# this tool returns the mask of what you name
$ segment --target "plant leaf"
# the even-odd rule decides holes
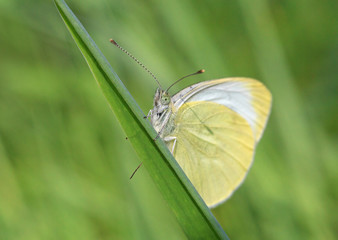
[[[177,219],[186,235],[190,239],[229,239],[219,224],[185,175],[161,139],[153,140],[157,134],[147,119],[143,119],[144,115],[140,108],[125,87],[85,29],[63,0],[54,0],[57,8],[68,29],[88,64],[97,82],[130,141],[133,147],[167,202],[175,214]]]

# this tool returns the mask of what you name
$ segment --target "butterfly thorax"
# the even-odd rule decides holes
[[[155,93],[153,105],[154,105],[153,109],[151,111],[151,123],[156,131],[159,133],[160,137],[167,136],[165,135],[171,134],[169,133],[173,131],[173,124],[169,123],[173,121],[173,104],[171,100],[171,98],[168,93],[159,88],[158,88]]]

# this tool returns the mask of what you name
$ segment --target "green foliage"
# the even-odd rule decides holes
[[[222,1],[164,0],[89,1],[69,0],[69,4],[107,58],[143,111],[147,113],[151,106],[156,84],[153,79],[126,56],[108,42],[113,37],[154,72],[163,86],[167,86],[182,76],[202,68],[207,70],[205,74],[188,79],[173,88],[172,93],[194,82],[228,76],[245,76],[261,79],[273,93],[274,101],[270,122],[256,152],[255,162],[245,182],[229,200],[212,211],[231,239],[335,239],[337,235],[336,224],[338,220],[335,212],[338,195],[337,138],[337,46],[337,25],[334,20],[338,11],[334,0],[314,1],[272,1],[260,0]],[[185,239],[185,235],[145,169],[141,168],[132,181],[128,178],[140,162],[110,109],[102,93],[93,80],[86,64],[61,20],[52,1],[36,0],[32,2],[2,0],[0,4],[0,197],[0,239]]]
[[[149,173],[172,209],[184,231],[189,239],[227,239],[226,235],[208,208],[204,203],[174,159],[165,145],[161,140],[154,141],[157,135],[148,121],[144,119],[144,115],[123,84],[112,69],[107,61],[76,17],[63,0],[54,0],[56,6],[60,14],[72,36],[87,62],[87,63],[116,116],[138,155],[147,168]]]

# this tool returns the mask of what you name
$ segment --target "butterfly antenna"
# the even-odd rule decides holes
[[[119,45],[115,40],[111,39],[110,38],[110,42],[113,44],[125,53],[130,57],[136,62],[145,70],[153,77],[161,89],[162,89],[162,88],[158,80],[152,72],[143,64],[131,54]]]
[[[171,87],[175,85],[175,84],[188,77],[199,74],[206,72],[204,71],[206,70],[202,69],[196,72],[185,76],[179,79],[172,84],[167,88],[165,92],[168,92]]]

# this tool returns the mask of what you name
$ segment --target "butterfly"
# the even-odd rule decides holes
[[[177,161],[208,207],[214,207],[228,199],[244,180],[253,162],[255,149],[262,135],[270,113],[272,98],[268,89],[259,81],[249,78],[225,78],[201,82],[190,86],[180,91],[171,97],[166,89],[157,88],[154,99],[153,108],[148,115],[153,126],[165,143]]]
[[[133,56],[111,39],[110,41],[143,67],[155,79],[159,86],[156,91],[153,102],[153,107],[146,117],[150,119],[151,124],[158,133],[158,137],[162,138],[184,172],[209,208],[217,206],[228,199],[244,180],[253,162],[255,149],[264,131],[271,110],[272,96],[268,89],[259,81],[249,78],[225,78],[201,82],[188,87],[171,96],[168,89],[186,77],[204,72],[204,70],[188,75],[178,80],[164,91],[159,82],[151,72]],[[133,172],[132,177],[142,163]]]

